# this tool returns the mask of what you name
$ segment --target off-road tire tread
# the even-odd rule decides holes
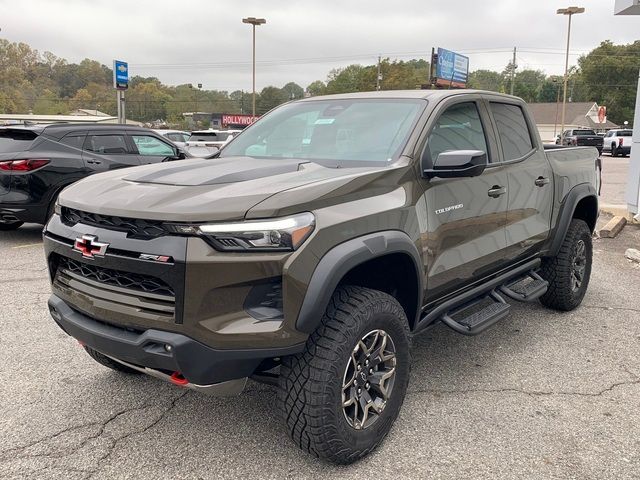
[[[84,348],[87,353],[97,362],[104,366],[117,371],[126,373],[131,374],[141,374],[141,372],[130,368],[120,363],[115,361],[108,357],[93,349],[89,347],[85,346]]]
[[[349,464],[367,455],[381,443],[386,433],[372,445],[365,449],[356,449],[344,444],[338,433],[337,425],[331,421],[334,415],[328,401],[324,400],[329,394],[326,390],[327,384],[343,366],[337,366],[338,360],[337,350],[339,345],[347,347],[348,339],[347,332],[359,324],[364,310],[372,308],[395,315],[404,320],[405,334],[409,340],[409,332],[405,312],[395,298],[383,292],[356,286],[347,286],[338,288],[332,297],[320,325],[309,338],[304,352],[293,356],[283,358],[280,373],[280,383],[278,391],[279,409],[289,435],[300,448],[314,456],[326,459],[334,463]],[[387,421],[390,427],[397,416],[397,410]]]
[[[580,305],[589,282],[588,274],[578,297],[571,290],[569,282],[571,274],[572,259],[574,244],[582,237],[588,238],[587,252],[592,253],[591,232],[585,221],[578,219],[573,219],[569,226],[559,252],[556,256],[543,259],[539,274],[550,283],[547,292],[540,298],[540,302],[546,307],[563,311],[570,311]],[[590,274],[592,258],[588,254],[587,263],[587,268]]]

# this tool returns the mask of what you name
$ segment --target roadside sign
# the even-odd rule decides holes
[[[440,86],[464,88],[468,79],[469,61],[468,57],[459,54],[442,48],[438,48],[437,53],[437,61],[435,71],[435,84]]]
[[[121,90],[126,90],[128,87],[129,80],[128,63],[123,61],[117,60],[113,60],[113,74],[114,88]]]
[[[222,114],[222,126],[235,125],[248,126],[255,122],[260,116],[253,117],[252,115],[234,114]]]

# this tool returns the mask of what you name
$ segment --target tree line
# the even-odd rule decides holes
[[[97,61],[88,59],[73,64],[49,52],[42,53],[23,43],[13,43],[0,38],[0,113],[66,114],[78,108],[97,110],[113,115],[117,112],[112,80],[112,69]],[[617,45],[607,40],[578,60],[578,65],[572,68],[568,77],[568,97],[572,102],[591,101],[607,106],[610,120],[616,123],[632,120],[640,66],[640,40],[630,44]],[[380,87],[384,90],[420,88],[429,82],[430,63],[425,59],[417,59],[404,61],[385,58],[379,64],[364,65],[356,64],[331,70],[325,80],[314,81],[305,88],[292,81],[281,87],[269,86],[264,88],[257,94],[256,109],[259,115],[282,103],[305,96],[375,90],[378,79],[378,67],[381,73]],[[134,76],[131,80],[127,94],[127,117],[144,122],[162,120],[177,126],[184,122],[183,112],[251,113],[251,92],[237,90],[232,92],[200,89],[190,84],[171,86],[163,84],[158,78]],[[547,75],[541,70],[515,68],[510,62],[501,72],[489,70],[477,70],[470,73],[467,87],[506,93],[510,92],[513,77],[513,93],[528,102],[554,102],[562,96],[563,77]]]

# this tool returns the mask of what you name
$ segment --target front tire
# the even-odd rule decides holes
[[[540,275],[549,282],[548,290],[540,299],[541,303],[547,307],[558,310],[565,311],[573,310],[582,302],[589,283],[592,264],[592,238],[590,229],[583,220],[573,219],[570,224],[559,252],[555,257],[544,259],[541,268]]]
[[[404,311],[396,299],[385,293],[370,289],[352,286],[339,288],[334,294],[318,328],[308,339],[304,352],[282,359],[278,400],[289,435],[300,448],[315,456],[340,464],[349,464],[365,456],[376,448],[386,436],[397,416],[404,399],[409,379],[410,363],[408,322]]]

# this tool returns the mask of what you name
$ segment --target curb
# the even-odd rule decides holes
[[[600,229],[598,233],[601,238],[615,238],[620,232],[626,224],[627,222],[626,218],[622,216],[616,216],[610,220],[604,227]]]

